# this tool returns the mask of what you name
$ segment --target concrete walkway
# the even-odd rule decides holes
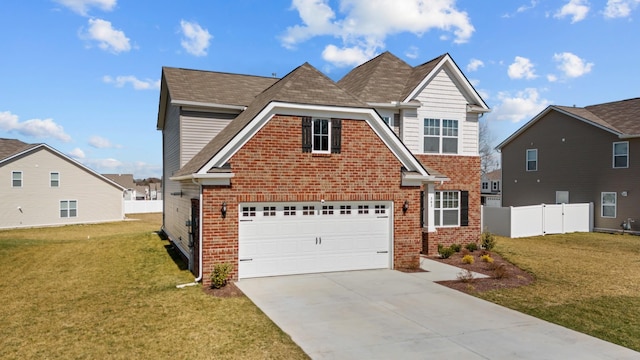
[[[434,283],[433,281],[455,279],[460,269],[423,258],[422,267],[431,272],[406,273],[390,270],[373,270],[249,279],[239,281],[236,285],[313,359],[584,359],[640,359],[640,353],[479,299]]]

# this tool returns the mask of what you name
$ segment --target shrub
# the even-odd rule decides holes
[[[481,244],[483,248],[490,251],[491,250],[495,247],[496,243],[496,241],[495,236],[490,232],[486,231],[481,234]]]
[[[224,287],[227,283],[230,274],[232,269],[232,265],[228,263],[215,264],[211,273],[211,287],[218,289]]]
[[[503,264],[499,264],[501,265],[496,266],[494,270],[494,277],[497,279],[501,279],[507,277],[508,273],[507,272],[506,266]]]
[[[472,252],[478,249],[478,247],[476,243],[470,243],[466,245],[465,248],[471,252]]]
[[[473,264],[474,262],[474,257],[471,255],[466,255],[462,257],[462,262],[466,264]]]
[[[467,269],[465,269],[463,270],[457,274],[457,279],[465,283],[470,283],[474,281],[475,279],[473,273]]]
[[[450,247],[446,247],[442,246],[439,245],[438,250],[439,253],[441,258],[445,259],[448,258],[456,252]]]
[[[494,259],[488,254],[486,254],[481,256],[481,259],[483,262],[492,263],[494,262]]]
[[[456,252],[460,252],[461,250],[461,245],[459,244],[452,244],[450,247]]]

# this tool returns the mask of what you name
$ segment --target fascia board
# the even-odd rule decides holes
[[[193,101],[172,99],[170,104],[176,106],[189,106],[197,108],[203,108],[210,109],[214,108],[221,109],[237,110],[244,111],[247,107],[243,105],[232,105],[226,104],[212,103]]]

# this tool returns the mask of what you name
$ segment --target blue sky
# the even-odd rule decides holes
[[[0,137],[16,138],[29,143],[44,142],[101,173],[133,173],[136,178],[160,177],[162,162],[161,133],[156,130],[161,66],[167,66],[280,77],[307,61],[337,81],[353,67],[387,50],[414,66],[448,52],[493,110],[481,119],[488,122],[494,145],[501,141],[550,104],[584,106],[640,96],[640,51],[636,39],[640,33],[640,0],[496,0],[492,1],[464,0],[303,0],[283,1],[246,0],[134,1],[116,0],[43,0],[35,1],[4,1],[0,6],[0,46],[3,54],[0,69]]]

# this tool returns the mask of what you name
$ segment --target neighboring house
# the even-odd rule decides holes
[[[124,195],[124,200],[136,200],[136,192],[134,179],[132,174],[101,174],[105,177],[118,184],[126,189]]]
[[[126,189],[45,144],[29,144],[13,139],[0,139],[0,180],[0,199],[0,228],[34,227],[86,223],[92,223],[123,220],[124,216],[123,193]]]
[[[306,62],[281,79],[163,67],[157,128],[163,133],[164,199],[163,230],[187,259],[198,280],[207,278],[215,263],[233,264],[233,278],[377,268],[418,268],[420,253],[436,254],[438,244],[477,242],[480,234],[480,161],[478,154],[478,116],[489,110],[448,54],[414,68],[387,52],[352,70],[337,84]]]
[[[621,231],[629,218],[636,222],[629,222],[633,231],[640,233],[640,98],[625,100],[583,107],[550,106],[497,146],[502,154],[503,184],[503,206],[516,206],[546,203],[594,203],[594,229],[601,231]]]
[[[487,173],[481,175],[481,204],[487,206],[497,207],[501,207],[501,189],[502,169],[497,169]]]

